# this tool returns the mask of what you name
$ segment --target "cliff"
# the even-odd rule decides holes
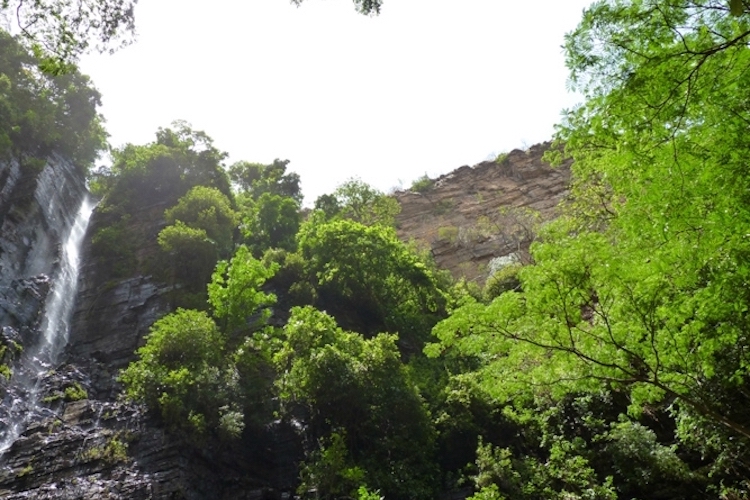
[[[558,205],[567,194],[570,177],[570,161],[558,167],[552,167],[542,159],[545,151],[550,147],[549,143],[532,146],[527,151],[513,150],[500,161],[486,161],[472,167],[463,166],[448,174],[440,177],[419,191],[403,191],[395,193],[402,209],[397,219],[398,232],[402,239],[415,241],[420,247],[429,250],[439,268],[449,270],[454,277],[482,283],[489,273],[488,267],[493,259],[515,253],[523,259],[537,225],[556,216]]]

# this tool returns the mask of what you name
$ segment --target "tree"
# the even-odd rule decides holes
[[[222,192],[215,188],[199,185],[194,187],[178,200],[176,205],[165,211],[165,220],[171,224],[181,222],[194,229],[202,230],[205,234],[217,247],[219,256],[229,256],[233,246],[233,234],[236,227],[236,220],[237,216],[231,206],[231,202]]]
[[[337,187],[333,194],[320,196],[315,203],[315,208],[322,211],[327,219],[342,218],[350,219],[366,225],[379,224],[389,226],[395,226],[395,217],[400,212],[401,208],[397,200],[384,194],[358,179],[351,179]]]
[[[274,295],[261,291],[261,286],[274,275],[277,269],[276,265],[267,266],[252,256],[247,247],[240,245],[230,262],[222,261],[217,265],[211,282],[208,286],[208,298],[215,317],[224,321],[224,329],[234,336],[238,333],[249,333],[253,326],[264,325],[271,313],[266,309],[275,303],[276,299]]]
[[[668,407],[677,429],[672,438],[704,454],[724,476],[704,479],[724,494],[746,495],[747,465],[739,458],[750,442],[747,339],[750,328],[747,312],[750,253],[747,242],[750,145],[747,139],[747,96],[750,89],[747,14],[731,15],[729,1],[623,2],[595,2],[565,43],[572,84],[587,97],[584,105],[569,112],[557,136],[573,159],[574,191],[564,217],[546,227],[530,250],[534,264],[519,270],[520,291],[507,291],[487,306],[477,303],[466,305],[434,329],[443,342],[430,353],[459,351],[484,361],[479,373],[486,389],[500,400],[509,402],[524,397],[563,399],[577,393],[626,394],[633,418]],[[707,442],[722,443],[713,449]]]
[[[70,0],[55,1],[49,0],[39,0],[31,2],[3,0],[0,6],[10,20],[14,21],[21,35],[39,59],[40,65],[43,71],[59,74],[71,70],[71,65],[79,56],[92,48],[101,52],[113,52],[118,48],[130,43],[134,35],[134,8],[137,0],[87,0],[74,2]]]
[[[268,165],[243,161],[233,164],[229,169],[229,178],[239,187],[240,192],[250,196],[253,200],[257,200],[264,194],[276,195],[293,199],[299,205],[302,201],[302,195],[300,187],[300,177],[296,172],[286,173],[287,166],[290,161],[275,159],[273,163]]]
[[[165,218],[168,225],[159,232],[157,240],[162,250],[170,254],[171,258],[166,266],[172,269],[172,279],[186,289],[176,294],[189,301],[181,304],[201,308],[199,304],[205,300],[203,292],[217,261],[230,255],[234,246],[234,234],[236,227],[236,214],[230,205],[230,201],[218,189],[199,185],[194,187],[178,200],[177,204],[165,211]]]
[[[378,489],[389,499],[434,498],[435,472],[433,464],[434,432],[419,394],[409,382],[397,348],[395,335],[381,334],[367,340],[359,334],[342,331],[331,316],[310,307],[292,309],[289,321],[284,329],[281,346],[274,356],[283,413],[290,416],[301,414],[308,421],[307,431],[313,440],[322,440],[321,454],[308,458],[306,469],[315,471],[307,481],[317,487],[323,498],[334,498],[336,494],[349,494],[359,483]]]
[[[366,333],[381,331],[399,333],[401,346],[409,352],[419,351],[435,322],[445,315],[447,301],[446,295],[437,278],[421,258],[399,239],[393,229],[385,226],[365,226],[351,220],[337,220],[321,224],[312,219],[301,229],[298,237],[299,251],[306,262],[307,281],[317,288],[319,298],[318,305],[343,318],[351,318],[354,311],[358,318],[352,325],[352,329]]]
[[[224,353],[225,340],[213,321],[205,313],[192,310],[179,309],[154,323],[144,345],[137,352],[139,359],[128,366],[122,373],[120,379],[125,384],[128,397],[143,402],[150,408],[157,411],[170,429],[178,431],[182,430],[199,439],[211,430],[223,428],[231,435],[237,436],[243,427],[241,416],[235,408],[236,377]]]
[[[172,270],[172,281],[180,284],[186,287],[188,294],[200,294],[198,300],[204,302],[202,291],[219,257],[219,253],[216,243],[209,237],[204,229],[191,227],[178,220],[173,224],[166,227],[159,232],[157,239],[160,248],[169,255],[170,259],[168,267]],[[97,236],[104,233],[100,232]]]
[[[171,128],[159,128],[155,142],[144,145],[128,144],[114,151],[112,167],[94,173],[92,181],[92,192],[105,198],[105,205],[113,212],[131,213],[156,203],[161,203],[171,206],[191,188],[198,185],[216,188],[231,201],[233,196],[223,162],[227,155],[214,147],[212,139],[203,131],[196,131],[185,121],[174,121]]]
[[[299,229],[302,217],[299,205],[293,198],[267,193],[263,193],[257,200],[245,204],[245,209],[240,228],[244,242],[251,246],[255,253],[259,255],[271,248],[278,248],[292,251],[296,249],[296,235]]]
[[[85,173],[104,147],[106,137],[97,108],[101,103],[101,96],[93,87],[87,77],[75,71],[56,77],[33,70],[36,60],[16,40],[6,33],[0,33],[0,155],[5,159],[14,159],[26,166],[43,165],[51,155],[58,154],[70,161]]]

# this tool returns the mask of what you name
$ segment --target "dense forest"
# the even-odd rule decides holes
[[[571,87],[585,97],[582,105],[566,112],[548,156],[552,163],[573,158],[572,190],[558,218],[539,227],[526,257],[494,272],[483,287],[456,280],[436,267],[428,254],[396,237],[398,202],[355,178],[303,210],[300,176],[288,170],[289,161],[226,163],[227,154],[217,149],[209,135],[181,121],[158,130],[152,143],[114,148],[112,166],[88,171],[90,189],[101,201],[97,209],[102,221],[91,236],[93,257],[102,262],[102,282],[114,282],[142,272],[168,284],[173,311],[156,322],[120,379],[125,397],[145,405],[170,432],[197,447],[216,442],[252,447],[255,431],[274,418],[298,423],[307,447],[300,469],[298,495],[324,499],[432,499],[451,491],[475,500],[526,499],[741,499],[750,497],[750,385],[750,284],[750,14],[744,1],[702,0],[596,1],[564,42]],[[49,153],[67,155],[83,167],[91,164],[106,140],[95,91],[86,78],[74,71],[58,76],[45,75],[8,35],[0,38],[0,147],[31,170]],[[157,233],[134,222],[131,214],[154,205],[163,218]],[[424,178],[415,188],[429,190]]]

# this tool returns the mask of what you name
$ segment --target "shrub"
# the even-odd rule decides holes
[[[425,174],[414,181],[411,186],[410,190],[420,193],[424,193],[432,189],[434,185],[434,181],[425,173]]]
[[[68,402],[76,401],[86,399],[88,398],[88,394],[86,390],[78,383],[74,381],[73,385],[68,386],[64,390],[63,396],[65,401]]]
[[[454,226],[443,226],[438,228],[438,239],[441,241],[446,241],[450,243],[455,243],[458,238],[459,231],[458,227]]]
[[[130,364],[122,373],[120,379],[125,385],[128,397],[146,403],[150,409],[158,412],[171,430],[186,430],[192,437],[202,437],[207,428],[219,427],[222,416],[227,414],[226,407],[231,400],[231,392],[236,389],[236,378],[224,355],[225,340],[213,320],[201,311],[179,309],[154,323],[145,345],[136,351],[140,359]],[[234,418],[233,426],[241,425]]]
[[[490,301],[507,291],[520,289],[521,283],[518,277],[518,273],[522,266],[520,263],[514,263],[500,269],[491,275],[486,282],[484,290],[485,300]]]

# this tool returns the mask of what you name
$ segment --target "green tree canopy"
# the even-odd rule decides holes
[[[343,318],[358,314],[360,319],[352,324],[367,333],[386,331],[399,334],[402,347],[413,352],[420,349],[433,324],[446,314],[446,296],[434,274],[416,253],[401,241],[392,228],[381,226],[365,226],[351,220],[338,220],[320,224],[313,219],[302,227],[299,234],[299,251],[306,263],[308,279],[318,291],[320,306]]]
[[[253,326],[264,325],[271,313],[266,309],[275,303],[276,299],[274,295],[261,291],[262,285],[273,276],[277,268],[276,264],[267,266],[253,257],[247,247],[240,245],[230,262],[222,261],[217,265],[208,288],[209,301],[215,317],[223,320],[225,324],[224,329],[234,335],[238,332],[249,333]]]
[[[368,487],[379,489],[387,498],[402,499],[434,498],[435,469],[432,465],[434,446],[434,432],[419,394],[409,382],[395,342],[395,336],[382,334],[367,340],[359,334],[342,331],[333,318],[310,307],[293,309],[283,333],[283,342],[274,359],[279,377],[277,381],[284,410],[293,414],[297,406],[304,407],[312,439],[319,439],[343,439],[339,452],[350,458],[336,460],[338,464],[361,468],[363,481]],[[335,490],[319,491],[325,498],[334,498]],[[337,485],[329,483],[329,489]]]
[[[241,193],[245,194],[254,200],[258,199],[264,194],[276,195],[293,199],[297,204],[301,204],[302,198],[299,175],[293,172],[287,173],[287,166],[290,161],[276,159],[272,164],[268,165],[243,161],[233,164],[228,171],[230,178],[239,188]]]
[[[173,224],[180,221],[192,228],[204,231],[207,237],[211,239],[218,249],[218,255],[227,256],[231,252],[233,245],[233,234],[236,227],[236,214],[232,208],[230,201],[222,192],[215,188],[200,185],[194,187],[178,200],[177,204],[164,212],[167,223]]]
[[[181,300],[189,300],[180,304],[201,308],[198,304],[190,302],[194,299],[202,302],[204,298],[203,291],[218,260],[230,256],[234,247],[234,235],[237,215],[231,207],[229,199],[216,188],[198,185],[194,187],[178,200],[177,204],[165,211],[165,218],[168,225],[159,232],[157,240],[161,249],[169,254],[170,258],[165,267],[172,269],[172,279],[175,285],[184,286],[186,294]]]
[[[104,146],[106,137],[97,108],[101,103],[101,97],[87,77],[73,70],[62,76],[53,76],[39,72],[35,67],[37,61],[12,36],[0,31],[0,154],[6,159],[14,158],[27,165],[37,162],[43,162],[53,154],[58,154],[74,163],[77,167],[86,172]]]
[[[167,425],[174,430],[186,430],[192,435],[199,438],[212,429],[220,429],[222,421],[230,432],[242,432],[241,415],[232,409],[236,388],[236,380],[224,352],[225,340],[213,320],[204,313],[192,310],[179,309],[154,323],[144,345],[137,352],[139,359],[128,366],[120,376],[130,398],[146,403],[152,409],[158,411]],[[226,418],[230,411],[234,413],[234,419]],[[230,420],[239,425],[228,427]]]
[[[724,494],[747,495],[740,479],[749,471],[739,458],[750,441],[747,338],[749,333],[747,280],[750,275],[750,227],[747,122],[750,53],[746,44],[750,35],[748,14],[730,11],[730,1],[663,1],[597,1],[586,11],[580,26],[565,39],[572,86],[586,97],[584,105],[568,112],[557,136],[573,160],[574,189],[564,217],[548,226],[530,250],[534,263],[518,272],[522,291],[504,293],[487,306],[476,303],[466,305],[434,329],[441,342],[430,353],[459,351],[483,361],[479,374],[485,388],[501,401],[549,397],[559,401],[573,394],[608,392],[628,395],[631,416],[638,417],[655,408],[669,408],[677,428],[673,438],[699,452],[712,463],[713,486]]]
[[[244,242],[249,245],[258,256],[270,248],[278,248],[291,251],[296,249],[296,235],[300,227],[302,217],[299,204],[293,198],[264,192],[258,199],[246,204],[240,228]]]
[[[315,208],[323,213],[327,219],[342,218],[350,219],[366,225],[379,224],[389,226],[395,225],[395,218],[402,209],[395,198],[388,196],[359,179],[351,179],[339,186],[332,194],[322,195],[315,201]]]
[[[171,206],[191,188],[198,185],[216,188],[231,200],[233,196],[223,162],[227,155],[214,147],[212,139],[203,132],[194,130],[185,121],[177,121],[172,124],[173,128],[159,128],[156,141],[145,145],[129,144],[113,152],[113,163],[111,167],[95,173],[92,182],[92,190],[97,194],[106,196],[106,205],[127,213],[159,202]]]

